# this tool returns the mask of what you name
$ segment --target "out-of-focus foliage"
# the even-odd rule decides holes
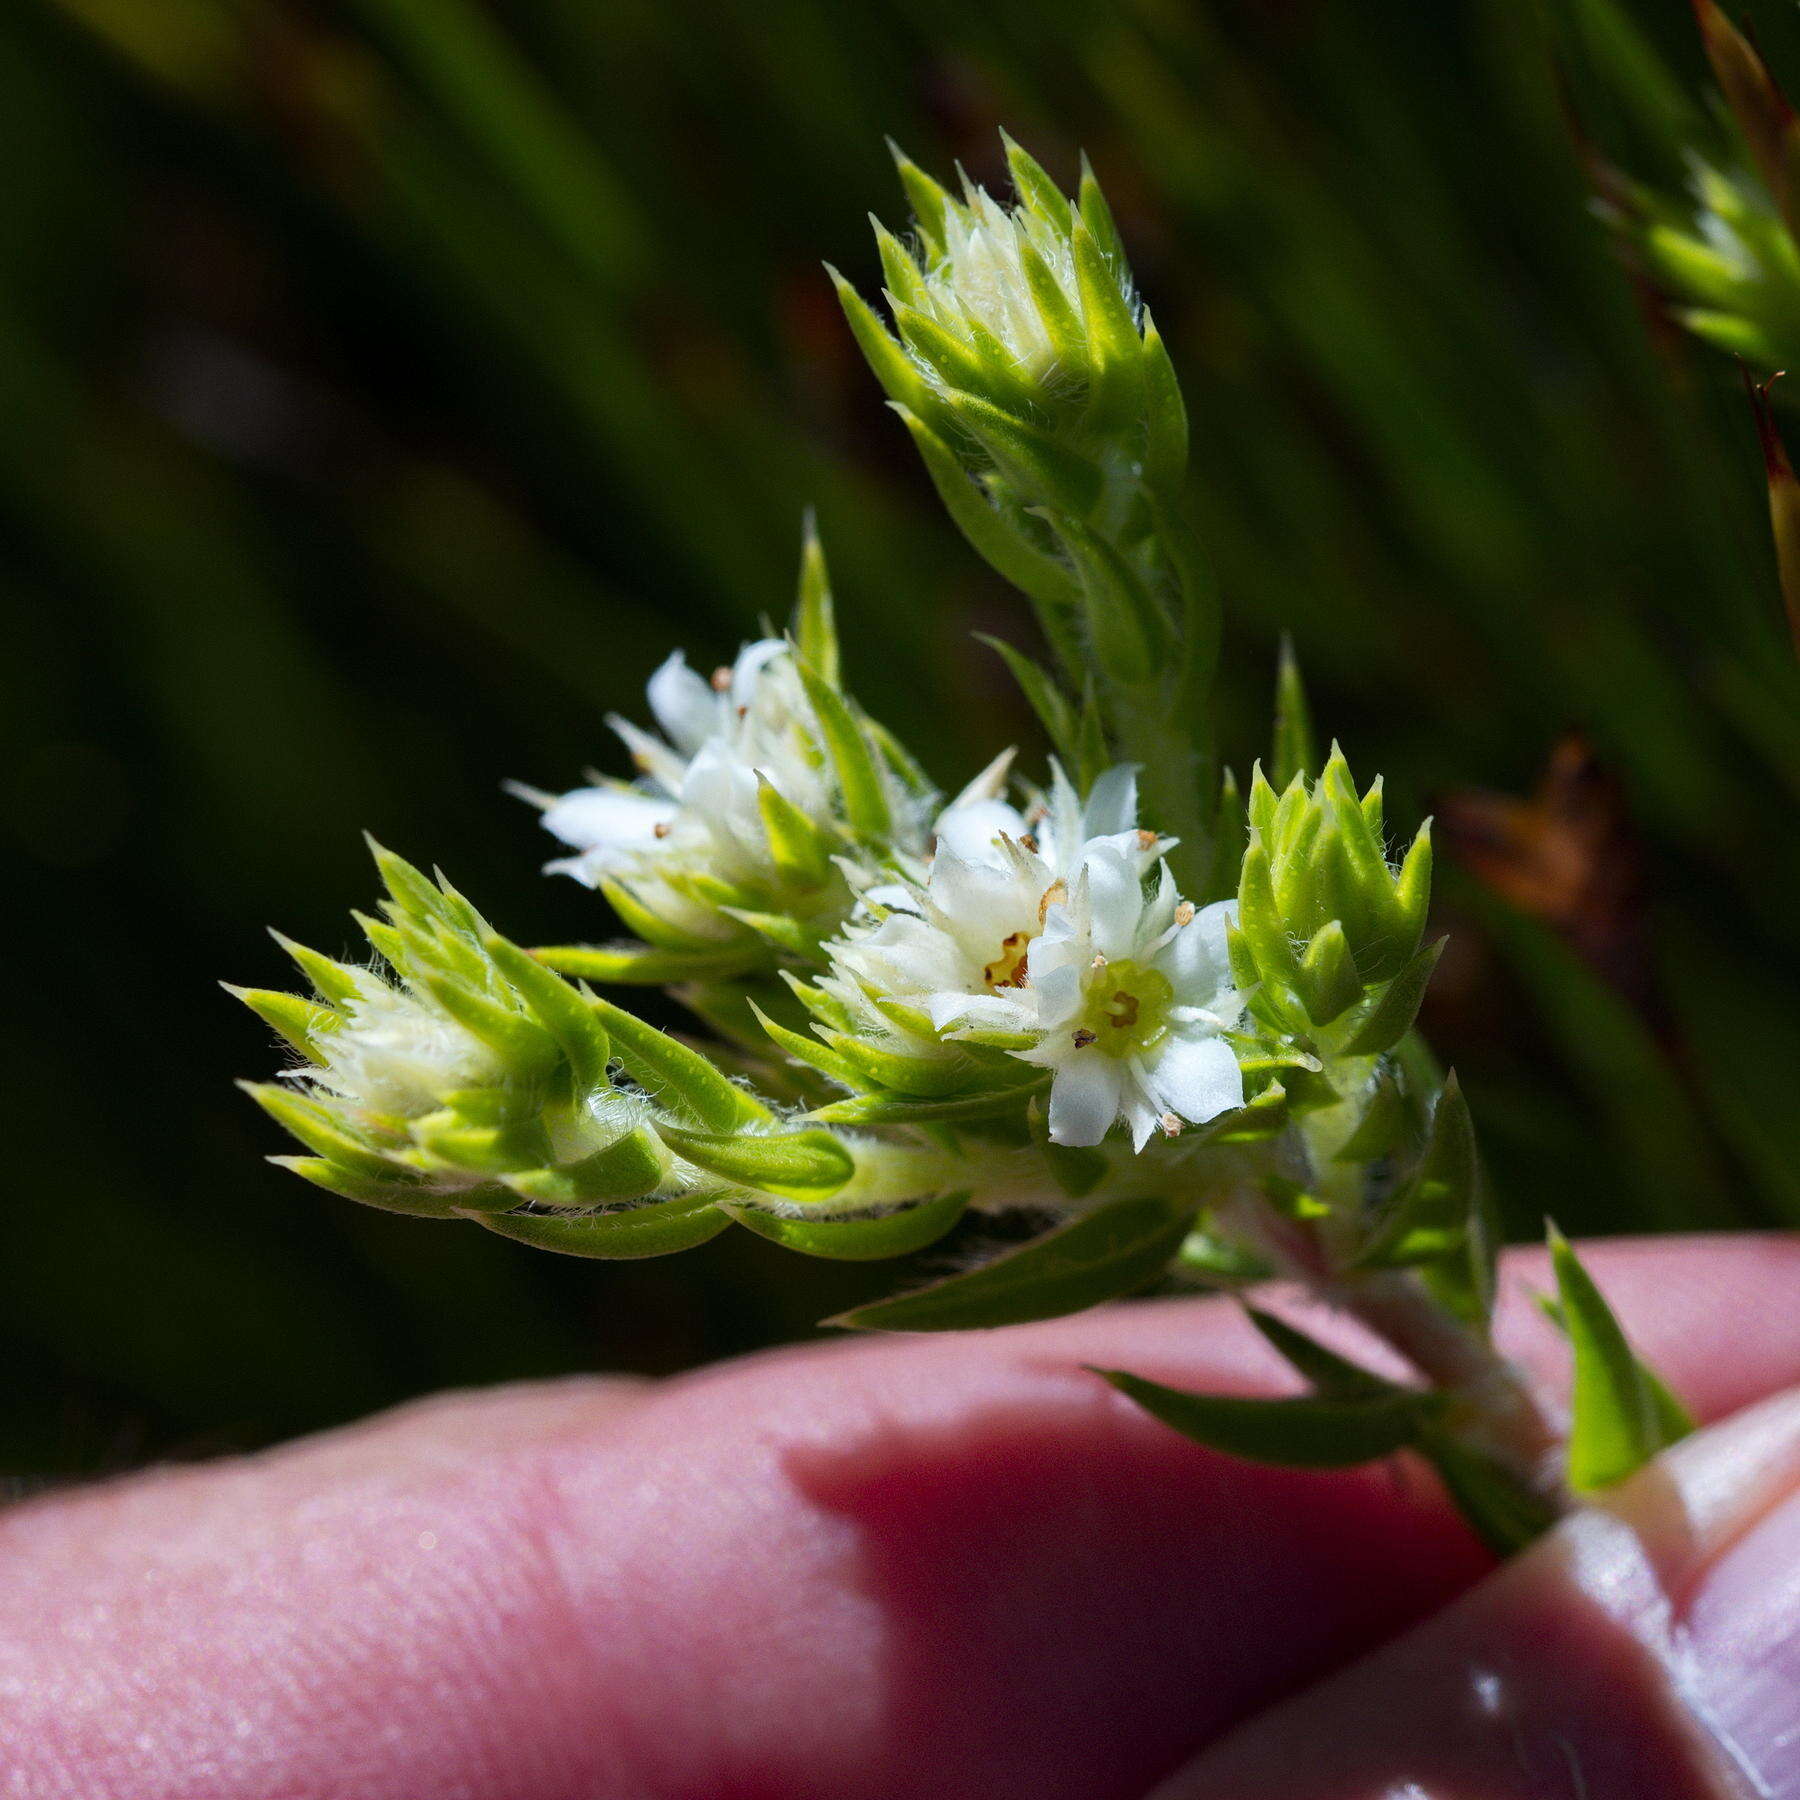
[[[264,1034],[211,980],[271,981],[279,954],[247,922],[267,918],[334,952],[368,827],[409,855],[449,861],[509,933],[540,943],[610,935],[593,895],[534,873],[545,846],[500,777],[563,787],[609,751],[601,722],[676,641],[715,661],[789,600],[801,506],[815,503],[832,556],[852,681],[948,773],[1034,728],[972,629],[1027,630],[1014,601],[953,535],[850,341],[818,259],[874,282],[863,212],[893,192],[881,135],[998,181],[996,123],[1029,140],[1065,181],[1083,144],[1100,172],[1191,403],[1197,515],[1227,605],[1225,759],[1245,765],[1260,743],[1278,632],[1296,635],[1322,726],[1387,775],[1392,816],[1439,811],[1450,939],[1427,1023],[1471,1095],[1508,1223],[1604,1231],[1800,1217],[1800,914],[1800,683],[1782,622],[1754,432],[1730,370],[1648,314],[1594,216],[1578,139],[1628,125],[1638,153],[1680,176],[1680,127],[1621,99],[1619,66],[1574,54],[1611,15],[1592,0],[1457,7],[874,0],[872,4],[410,0],[20,0],[0,17],[0,576],[11,596],[3,826],[34,923],[15,943],[5,1077],[13,1176],[0,1328],[10,1367],[0,1457],[15,1470],[96,1469],[146,1453],[260,1441],[443,1383],[602,1365],[661,1370],[780,1337],[892,1286],[892,1274],[796,1260],[738,1233],[680,1260],[602,1269],[321,1200],[257,1160],[271,1145],[226,1078],[268,1066]],[[1685,5],[1634,0],[1632,16],[1700,108],[1710,79]]]

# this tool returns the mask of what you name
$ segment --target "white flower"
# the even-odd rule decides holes
[[[361,969],[350,972],[359,994],[341,1007],[341,1023],[314,1040],[325,1064],[297,1069],[292,1073],[361,1112],[412,1120],[442,1107],[446,1093],[499,1084],[505,1077],[504,1063],[494,1051],[433,1003]]]
[[[1066,897],[1049,906],[1044,928],[1030,946],[1026,972],[1041,1037],[1022,1057],[1053,1072],[1048,1118],[1051,1141],[1071,1145],[1095,1145],[1122,1119],[1139,1151],[1158,1128],[1171,1135],[1244,1104],[1243,1076],[1224,1034],[1240,1022],[1244,1006],[1232,983],[1225,936],[1235,903],[1219,902],[1200,910],[1179,899],[1166,864],[1152,894],[1129,858],[1108,846],[1087,858]]]
[[[889,909],[879,923],[853,923],[829,949],[833,972],[820,983],[869,1028],[899,1035],[908,1054],[943,1053],[945,1039],[981,1037],[1017,1048],[1034,1040],[1039,1028],[1036,998],[1028,989],[1027,953],[1090,858],[1103,855],[1144,874],[1171,843],[1135,827],[1135,772],[1125,765],[1101,775],[1084,804],[1058,767],[1049,794],[1022,814],[993,792],[1005,772],[1004,760],[993,765],[941,815],[936,825],[937,853],[919,879],[887,885],[864,896]]]
[[[750,906],[831,914],[848,904],[848,891],[835,871],[810,895],[789,894],[773,855],[759,797],[765,781],[828,838],[840,838],[832,764],[821,748],[821,729],[785,641],[767,638],[745,646],[734,665],[704,679],[676,652],[648,683],[648,700],[662,737],[613,715],[608,721],[629,748],[640,775],[636,782],[606,781],[556,797],[516,789],[543,807],[544,826],[578,853],[547,864],[547,872],[568,874],[592,887],[615,882],[676,931],[699,939],[741,936],[743,927],[691,889],[690,877],[733,890]],[[922,809],[917,800],[896,791],[890,796],[902,850],[923,846]]]

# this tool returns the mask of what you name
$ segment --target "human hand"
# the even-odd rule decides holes
[[[865,1341],[772,1353],[660,1385],[585,1379],[437,1398],[346,1430],[237,1462],[160,1471],[17,1506],[0,1523],[0,1794],[28,1800],[739,1800],[929,1796],[1090,1800],[1158,1791],[1173,1800],[1505,1800],[1727,1795],[1689,1743],[1733,1741],[1758,1794],[1800,1795],[1800,1397],[1764,1398],[1800,1381],[1800,1243],[1744,1238],[1595,1247],[1591,1264],[1645,1353],[1705,1419],[1751,1410],[1679,1447],[1617,1497],[1496,1574],[1423,1475],[1398,1467],[1312,1475],[1214,1457],[1157,1425],[1078,1366],[1110,1362],[1188,1386],[1256,1392],[1281,1380],[1275,1361],[1232,1308],[1207,1302],[1149,1303],[978,1337]],[[1545,1284],[1537,1257],[1510,1259],[1501,1334],[1523,1361],[1553,1371],[1561,1358],[1525,1291]]]

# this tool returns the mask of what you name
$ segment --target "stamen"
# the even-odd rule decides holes
[[[722,694],[730,691],[733,681],[733,671],[725,665],[715,668],[711,678],[711,685],[714,691]]]
[[[1084,1028],[1075,1030],[1072,1037],[1073,1045],[1078,1049],[1089,1047],[1097,1041],[1096,1034],[1092,1031]]]
[[[1179,927],[1184,927],[1191,923],[1196,914],[1196,909],[1192,902],[1184,900],[1177,904],[1174,916],[1174,922]]]

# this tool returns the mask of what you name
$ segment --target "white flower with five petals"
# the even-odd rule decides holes
[[[1117,1121],[1124,1123],[1139,1151],[1159,1128],[1173,1137],[1187,1124],[1203,1123],[1245,1103],[1242,1073],[1226,1035],[1243,1020],[1243,1002],[1232,981],[1226,939],[1236,903],[1224,900],[1199,910],[1179,898],[1166,864],[1152,891],[1130,861],[1109,848],[1087,859],[1064,899],[1052,904],[1027,958],[1027,976],[1036,1011],[1038,1042],[1020,1056],[1053,1072],[1048,1118],[1051,1141],[1069,1145],[1097,1145]]]
[[[547,864],[547,872],[568,874],[592,887],[616,883],[674,932],[702,940],[741,937],[744,927],[695,890],[695,881],[742,896],[744,903],[834,923],[851,899],[842,874],[833,868],[807,892],[800,892],[779,867],[762,810],[761,793],[767,784],[832,842],[841,838],[830,759],[822,752],[820,726],[786,641],[765,639],[746,645],[733,665],[703,679],[677,651],[648,683],[648,701],[661,737],[615,715],[608,721],[626,744],[640,773],[635,783],[608,779],[557,797],[514,789],[543,807],[543,824],[577,854]],[[923,849],[926,806],[884,770],[900,850]]]

